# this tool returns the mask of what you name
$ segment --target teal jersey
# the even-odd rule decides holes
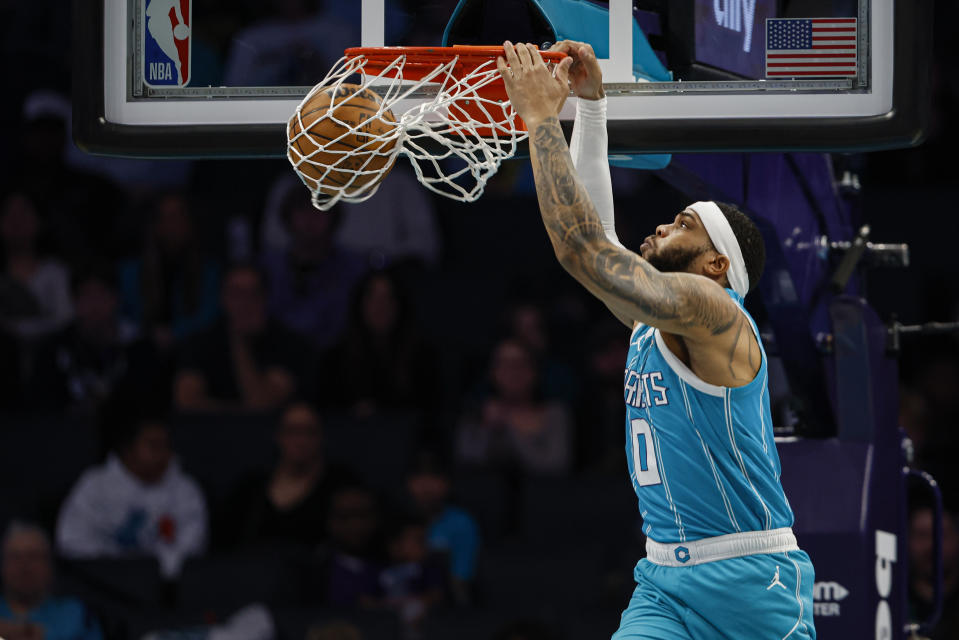
[[[745,386],[732,388],[713,385],[701,380],[669,350],[657,329],[640,323],[631,334],[625,378],[627,454],[628,468],[644,522],[644,533],[657,542],[670,543],[748,531],[767,530],[793,526],[793,514],[780,483],[780,463],[774,440],[767,384],[767,360],[756,325],[743,306],[742,298],[733,290],[726,290],[750,321],[760,345],[761,365],[755,378]]]

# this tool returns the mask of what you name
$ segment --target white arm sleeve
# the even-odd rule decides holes
[[[574,166],[601,220],[606,236],[613,244],[622,247],[615,230],[612,187],[608,159],[608,139],[606,126],[607,100],[605,97],[598,100],[578,99],[570,146],[570,152]]]

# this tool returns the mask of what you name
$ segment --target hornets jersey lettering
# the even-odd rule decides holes
[[[701,380],[669,350],[657,329],[640,323],[631,336],[624,382],[628,467],[644,521],[644,534],[660,543],[680,542],[733,533],[791,527],[794,517],[779,481],[780,463],[774,441],[767,386],[767,360],[760,340],[762,362],[756,378],[741,388],[716,387]],[[745,310],[740,296],[730,289],[726,290],[747,317],[759,340],[755,323]]]

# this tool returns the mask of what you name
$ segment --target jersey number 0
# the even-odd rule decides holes
[[[645,419],[637,418],[631,420],[631,438],[634,472],[639,486],[657,485],[661,483],[650,425]]]

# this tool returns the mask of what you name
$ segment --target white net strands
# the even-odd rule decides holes
[[[483,88],[500,79],[494,58],[486,60],[464,76],[461,67],[456,74],[459,56],[427,61],[418,60],[408,61],[408,55],[398,54],[380,73],[367,75],[363,71],[368,61],[365,56],[342,57],[322,81],[307,94],[290,119],[288,133],[297,132],[289,136],[287,156],[298,176],[311,191],[313,206],[325,211],[339,202],[361,202],[374,195],[384,175],[389,172],[400,153],[408,157],[420,182],[434,192],[459,201],[472,202],[481,196],[488,180],[498,169],[502,161],[514,155],[518,144],[528,135],[505,96],[501,98],[480,95]],[[375,114],[368,115],[362,122],[352,123],[339,119],[333,107],[314,120],[304,121],[304,108],[317,94],[333,89],[334,107],[367,90],[376,92],[382,99]],[[332,120],[325,129],[343,133],[331,139],[315,135],[315,130],[322,127],[323,119]],[[415,97],[414,105],[401,114],[390,113],[397,102]],[[385,132],[371,133],[367,124],[374,119],[383,119]],[[362,143],[355,148],[348,148],[342,143],[354,136]],[[426,98],[412,95],[428,84],[430,95]],[[362,73],[360,88],[347,81],[355,78]],[[410,81],[404,78],[404,70],[418,78]],[[306,135],[309,143],[297,144]]]

